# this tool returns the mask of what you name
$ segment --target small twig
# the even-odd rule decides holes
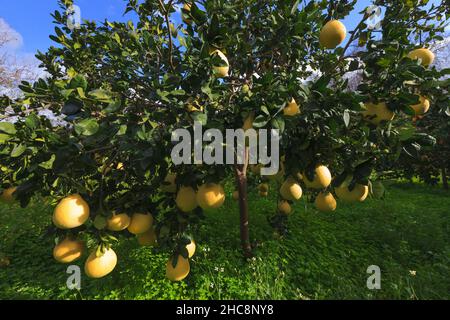
[[[175,71],[175,69],[173,63],[173,59],[172,55],[173,45],[171,32],[170,27],[169,14],[169,10],[166,10],[164,6],[163,0],[159,0],[160,6],[165,19],[166,25],[168,31],[169,41],[169,64],[173,72]],[[171,7],[173,0],[170,0],[168,3],[168,7]]]
[[[368,16],[366,12],[363,16],[363,17],[353,31],[349,40],[344,48],[342,53],[339,59],[339,61],[342,61],[344,59],[346,50],[348,49],[351,44],[355,39],[358,32],[364,22],[367,18]]]

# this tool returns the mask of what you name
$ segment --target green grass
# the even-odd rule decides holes
[[[339,203],[336,212],[332,214],[319,213],[303,201],[298,202],[289,221],[290,232],[284,239],[277,239],[265,218],[274,211],[275,193],[272,189],[269,197],[261,199],[255,192],[250,195],[250,223],[252,240],[257,240],[256,257],[249,261],[243,259],[239,247],[238,205],[229,197],[224,207],[217,212],[209,213],[196,238],[198,246],[196,254],[191,262],[191,274],[184,282],[172,283],[164,278],[168,254],[154,253],[151,248],[139,247],[134,239],[125,241],[115,248],[119,258],[115,271],[103,279],[93,280],[83,277],[80,292],[66,289],[66,267],[52,260],[53,240],[42,235],[50,221],[51,208],[35,203],[27,209],[0,207],[0,251],[10,257],[11,265],[0,269],[0,299],[249,299],[450,299],[450,193],[418,184],[394,183],[388,187],[386,200],[368,200],[362,204],[346,205]],[[381,269],[381,290],[369,290],[366,286],[368,265],[378,265]],[[411,275],[410,271],[416,271],[416,275]]]

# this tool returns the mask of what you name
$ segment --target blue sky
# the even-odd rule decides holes
[[[32,53],[38,50],[44,51],[53,44],[47,35],[54,34],[54,27],[50,13],[59,8],[56,0],[16,0],[14,1],[2,1],[0,12],[0,18],[3,18],[10,26],[22,36],[23,42],[19,50],[23,53]],[[103,19],[125,21],[131,18],[131,16],[123,16],[122,14],[125,7],[125,0],[75,0],[75,4],[80,7],[82,18],[90,20],[105,20]],[[350,16],[345,22],[346,26],[350,30],[354,27],[358,19],[357,13]],[[368,0],[358,1],[356,12],[360,11],[371,2]]]
[[[50,13],[59,8],[56,0],[16,0],[14,1],[2,1],[0,12],[0,19],[2,19],[21,36],[21,43],[16,50],[18,54],[25,54],[29,55],[35,53],[38,49],[44,51],[53,44],[48,36],[54,33],[54,27]],[[75,4],[81,8],[82,19],[97,20],[101,21],[105,19],[119,21],[126,21],[132,17],[129,15],[124,17],[122,14],[125,7],[125,0],[75,0]],[[354,12],[343,21],[348,30],[353,30],[360,18],[359,12],[372,2],[369,0],[362,0],[357,2]],[[429,2],[439,2],[436,0]]]

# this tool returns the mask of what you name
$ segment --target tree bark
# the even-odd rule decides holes
[[[248,146],[245,150],[245,155],[244,164],[235,164],[235,171],[237,188],[239,195],[240,226],[240,232],[241,244],[243,251],[244,256],[248,258],[252,256],[252,251],[249,236],[249,217],[247,195],[247,177],[246,175],[248,163]]]
[[[444,189],[448,190],[449,188],[447,177],[446,170],[445,166],[444,168],[443,166],[441,172],[443,184]]]

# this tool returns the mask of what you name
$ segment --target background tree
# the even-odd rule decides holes
[[[38,77],[37,69],[30,63],[22,59],[18,59],[15,55],[10,52],[11,51],[9,47],[13,45],[18,40],[9,27],[2,21],[0,21],[0,93],[14,97],[16,96],[15,91],[22,80],[33,81],[37,79]]]

